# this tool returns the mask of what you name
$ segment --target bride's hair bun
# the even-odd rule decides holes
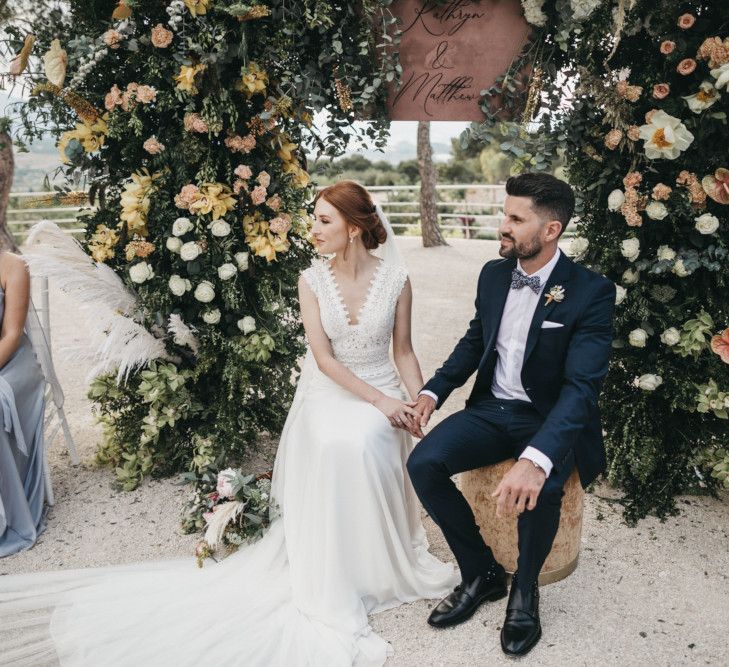
[[[368,250],[375,249],[387,239],[387,232],[377,214],[375,206],[368,192],[364,187],[352,180],[342,180],[319,191],[314,199],[314,203],[322,198],[336,208],[348,223],[360,229],[363,243]]]

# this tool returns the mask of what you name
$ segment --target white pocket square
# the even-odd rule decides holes
[[[564,326],[564,324],[545,320],[542,324],[540,328],[559,328]]]

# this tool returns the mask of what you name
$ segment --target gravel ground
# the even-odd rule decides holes
[[[602,484],[586,500],[579,569],[567,579],[542,589],[541,614],[544,633],[541,643],[521,662],[525,665],[640,665],[726,664],[726,634],[729,605],[729,498],[686,497],[679,500],[680,515],[663,522],[648,518],[633,529],[624,524],[614,491]],[[110,471],[94,468],[93,455],[101,434],[86,396],[85,367],[63,357],[63,345],[83,337],[75,320],[73,305],[61,293],[51,293],[53,344],[57,370],[66,392],[68,420],[83,464],[73,467],[61,439],[57,438],[49,455],[57,504],[49,512],[49,527],[32,550],[0,560],[0,575],[191,556],[197,537],[180,534],[179,513],[187,491],[173,480],[151,480],[129,494],[113,490]],[[411,273],[415,296],[414,339],[426,380],[445,359],[472,317],[476,278],[483,263],[496,256],[497,244],[487,241],[450,240],[450,247],[423,249],[418,238],[397,239]],[[426,600],[372,617],[373,628],[392,643],[396,654],[387,664],[397,666],[510,664],[513,660],[503,657],[498,638],[505,606],[503,601],[483,606],[467,624],[448,630],[435,631],[424,622],[434,602]],[[455,392],[434,418],[433,424],[462,407],[469,390],[467,386]],[[425,520],[433,551],[444,560],[452,557],[439,531],[426,516]],[[253,454],[249,469],[263,469],[273,459],[271,449]]]

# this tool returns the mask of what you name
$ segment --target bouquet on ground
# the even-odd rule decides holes
[[[199,567],[202,567],[206,558],[213,557],[217,550],[224,546],[228,554],[236,550],[240,545],[252,543],[262,537],[276,512],[271,500],[271,474],[267,473],[257,476],[252,474],[244,475],[238,470],[228,468],[213,476],[209,470],[202,476],[209,483],[214,480],[214,490],[199,496],[195,506],[188,508],[189,527],[193,529],[197,527],[204,529],[203,539],[198,542],[195,551]],[[202,521],[195,521],[193,515],[201,517]]]

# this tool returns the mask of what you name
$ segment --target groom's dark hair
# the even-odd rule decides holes
[[[532,198],[532,208],[542,218],[548,220],[559,220],[562,224],[560,235],[564,232],[574,212],[575,198],[571,187],[565,182],[547,173],[526,173],[511,177],[506,181],[506,193],[512,196]]]

